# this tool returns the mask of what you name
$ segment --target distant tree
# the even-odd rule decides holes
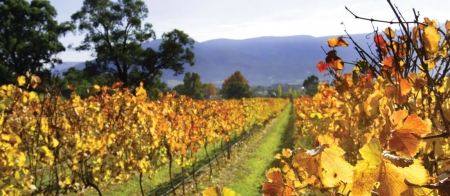
[[[146,89],[148,96],[149,99],[152,100],[157,100],[161,98],[159,95],[162,94],[164,95],[166,93],[171,91],[171,90],[165,82],[161,82],[160,77],[159,75],[152,79],[151,81],[147,80],[145,84],[144,82],[144,88]]]
[[[216,97],[217,95],[217,90],[214,84],[210,83],[206,84],[204,91],[204,95],[210,97]]]
[[[114,79],[111,75],[107,74],[100,74],[93,76],[89,75],[85,70],[79,70],[73,67],[72,67],[67,70],[67,71],[63,73],[64,78],[63,79],[65,85],[64,85],[66,88],[68,84],[75,86],[76,88],[75,92],[83,98],[87,97],[88,96],[93,93],[88,93],[88,90],[92,88],[92,86],[96,84],[101,86],[106,85],[111,85],[114,80]]]
[[[201,81],[200,77],[197,73],[193,73],[187,72],[184,77],[183,91],[182,93],[187,96],[191,97],[194,99],[203,99],[203,85]]]
[[[293,96],[293,92],[291,87],[289,87],[288,94],[289,96]]]
[[[181,95],[184,94],[184,86],[183,84],[179,84],[175,86],[174,86],[172,90],[175,91],[176,91],[177,95]]]
[[[313,96],[317,93],[318,89],[317,89],[319,82],[319,78],[317,76],[313,75],[310,75],[303,83],[303,87],[305,88],[306,94],[312,97]]]
[[[280,98],[281,98],[283,93],[282,90],[281,84],[279,84],[277,88],[277,97]]]
[[[84,4],[80,10],[72,15],[73,22],[78,22],[78,29],[82,32],[87,32],[84,41],[75,50],[87,50],[94,51],[96,55],[96,59],[91,62],[86,62],[86,69],[95,70],[102,73],[107,72],[114,74],[119,80],[123,81],[125,87],[141,81],[145,83],[155,83],[154,79],[159,78],[163,69],[169,69],[175,71],[175,76],[184,72],[184,64],[194,65],[194,57],[193,48],[194,40],[182,31],[176,29],[168,33],[162,34],[162,41],[157,52],[150,48],[143,49],[142,44],[155,38],[155,34],[152,29],[152,25],[148,23],[142,24],[148,15],[148,10],[144,1],[140,0],[84,0]],[[129,77],[129,73],[134,67],[140,74],[134,74],[132,78]]]
[[[73,30],[75,26],[68,22],[58,23],[55,19],[57,12],[49,1],[33,0],[31,2],[26,0],[0,0],[0,84],[7,83],[13,83],[17,75],[25,75],[27,71],[34,73],[43,69],[45,64],[52,67],[56,64],[61,63],[61,60],[54,55],[65,50],[65,48],[58,38]]]
[[[248,86],[248,82],[245,78],[241,73],[240,71],[236,71],[228,78],[223,82],[222,87],[222,93],[224,97],[230,99],[234,98],[238,99],[243,98],[247,98],[252,96],[252,92],[249,85]]]

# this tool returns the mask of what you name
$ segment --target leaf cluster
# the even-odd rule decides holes
[[[263,190],[266,195],[297,195],[309,193],[320,194],[326,192],[332,195],[428,195],[432,194],[447,195],[449,184],[447,171],[449,166],[447,160],[450,156],[448,137],[450,133],[449,124],[449,95],[448,72],[450,68],[449,45],[450,37],[450,22],[446,22],[445,29],[441,29],[435,21],[426,18],[420,23],[417,12],[413,22],[405,21],[399,11],[388,1],[398,21],[386,23],[398,24],[398,30],[389,27],[380,32],[374,28],[373,42],[369,46],[370,51],[365,50],[348,35],[362,59],[354,63],[353,71],[345,73],[344,62],[338,55],[337,47],[344,47],[350,45],[343,37],[328,39],[328,44],[332,49],[326,53],[326,59],[316,64],[319,71],[327,71],[335,80],[330,83],[324,82],[318,85],[318,93],[313,97],[304,97],[294,100],[297,132],[294,137],[301,148],[293,150],[286,149],[278,156],[281,160],[280,168],[267,171],[268,182],[263,185]],[[384,21],[370,19],[371,23]],[[355,15],[351,12],[356,18],[365,19]]]

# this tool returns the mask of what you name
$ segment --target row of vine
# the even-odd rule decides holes
[[[147,176],[151,178],[155,171],[163,165],[177,164],[184,168],[198,161],[193,155],[200,149],[222,140],[228,141],[232,134],[238,134],[242,131],[247,131],[256,124],[260,125],[282,110],[288,101],[281,99],[266,99],[218,100],[198,101],[182,96],[175,98],[175,93],[165,95],[160,101],[146,101],[147,96],[142,84],[136,88],[133,94],[130,89],[121,88],[122,82],[115,83],[111,88],[95,85],[91,88],[92,96],[83,100],[73,92],[69,101],[55,94],[41,95],[27,89],[34,89],[40,81],[39,77],[32,75],[18,77],[16,85],[4,85],[0,87],[0,187],[2,195],[39,194],[59,194],[82,191],[87,187],[93,187],[100,194],[103,187],[113,184],[127,182],[131,175]]]

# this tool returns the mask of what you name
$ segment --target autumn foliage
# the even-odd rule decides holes
[[[287,100],[277,99],[256,99],[196,101],[184,96],[175,99],[175,93],[162,96],[160,101],[147,101],[147,95],[142,83],[134,89],[122,88],[123,82],[117,82],[111,87],[94,85],[90,90],[93,95],[83,100],[73,92],[69,101],[57,95],[39,95],[33,91],[26,91],[27,87],[33,88],[41,81],[36,75],[18,76],[17,85],[4,85],[0,87],[0,186],[2,195],[41,194],[46,195],[67,193],[73,191],[81,192],[87,187],[92,187],[98,190],[109,185],[127,182],[134,175],[139,174],[150,178],[161,166],[172,162],[183,167],[191,165],[198,161],[193,155],[208,144],[230,140],[232,135],[239,134],[243,131],[248,131],[257,125],[261,125],[271,117],[276,115],[287,105]]]
[[[316,66],[321,73],[326,70],[335,78],[332,83],[323,82],[319,87],[319,92],[313,97],[302,97],[294,100],[296,131],[294,138],[300,148],[284,149],[276,156],[280,161],[280,166],[267,171],[266,175],[267,179],[262,188],[264,195],[301,195],[305,194],[354,195],[449,195],[450,146],[448,140],[450,133],[450,82],[449,75],[450,21],[446,22],[446,29],[442,30],[435,21],[425,18],[423,22],[416,22],[413,29],[406,28],[403,18],[398,18],[400,31],[389,27],[380,32],[376,31],[373,37],[372,54],[355,45],[356,49],[361,56],[361,60],[355,63],[353,71],[344,73],[342,59],[338,57],[335,47],[348,45],[342,37],[330,39],[327,44],[332,48],[327,54],[324,61],[320,61]]]

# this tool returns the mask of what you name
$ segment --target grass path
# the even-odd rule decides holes
[[[294,121],[292,115],[292,104],[289,104],[273,122],[263,130],[253,135],[245,142],[232,151],[231,161],[225,164],[220,165],[213,173],[211,180],[210,181],[207,174],[204,175],[199,184],[199,189],[203,190],[211,186],[228,187],[232,189],[243,196],[261,195],[262,183],[266,181],[265,172],[271,167],[276,167],[279,165],[279,161],[274,158],[275,154],[280,152],[282,148],[288,148],[292,147],[292,135],[294,132]],[[192,182],[189,186],[192,188],[190,189],[187,195],[202,195],[199,193],[189,192],[195,188]],[[176,193],[181,193],[179,189]]]

